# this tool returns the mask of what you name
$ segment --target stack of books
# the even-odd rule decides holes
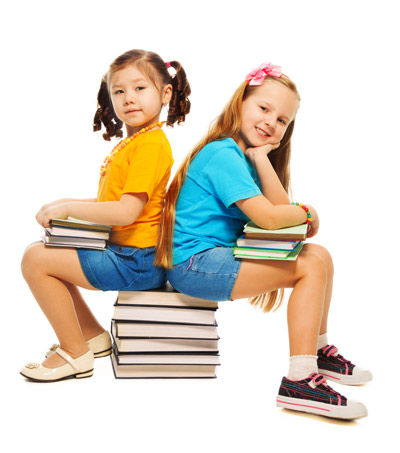
[[[44,244],[48,246],[64,247],[87,248],[103,250],[106,248],[106,242],[109,238],[112,228],[110,225],[103,225],[75,219],[69,218],[67,219],[52,219],[50,222],[50,227],[45,229],[45,234],[41,237]]]
[[[114,308],[114,314],[111,323],[111,333],[113,344],[113,350],[111,357],[115,378],[214,378],[219,363],[217,324],[215,318],[218,302],[188,296],[176,291],[167,283],[167,286],[155,290],[119,292]]]
[[[274,230],[269,230],[260,228],[252,222],[245,224],[244,233],[244,237],[238,239],[236,247],[234,247],[234,256],[239,258],[256,259],[287,260],[296,260],[303,246],[303,242],[307,236],[308,225],[304,224],[296,226]]]

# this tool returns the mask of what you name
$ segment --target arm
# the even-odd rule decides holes
[[[41,210],[45,209],[62,204],[69,202],[95,202],[98,200],[95,198],[87,198],[83,199],[71,198],[62,198],[46,204],[42,206]]]
[[[269,144],[261,147],[247,148],[245,152],[246,157],[250,159],[254,166],[261,184],[262,193],[273,205],[285,204],[291,204],[287,193],[280,181],[268,157],[268,153],[279,146],[279,143],[274,145]]]
[[[252,199],[242,200],[236,203],[241,210],[255,223],[262,228],[266,218],[269,226],[263,226],[267,229],[276,229],[300,224],[307,220],[303,214],[304,220],[299,220],[299,214],[294,212],[292,208],[297,206],[283,206],[290,205],[290,200],[275,171],[268,157],[268,153],[279,146],[279,143],[274,145],[269,144],[261,147],[247,148],[245,154],[252,162],[256,170],[261,183],[263,196],[259,200]],[[319,218],[315,209],[308,204],[312,216],[312,220],[308,232],[308,238],[315,236],[319,228]],[[264,217],[264,215],[270,216],[270,218]],[[267,200],[262,200],[263,197]],[[266,205],[265,201],[269,202]],[[272,209],[275,207],[279,209]]]
[[[304,223],[307,219],[306,212],[299,206],[283,204],[281,205],[274,205],[263,195],[259,195],[257,196],[237,201],[236,204],[253,222],[261,228],[270,229],[278,229],[286,227],[298,225]]]
[[[261,228],[270,229],[278,229],[297,225],[305,223],[307,219],[307,214],[301,207],[294,205],[273,205],[263,194],[250,198],[237,201],[236,204],[253,222]],[[308,238],[315,236],[317,234],[319,226],[319,218],[315,209],[309,205],[307,205],[312,215],[312,219],[309,230]]]
[[[136,221],[144,207],[148,198],[146,193],[130,193],[122,195],[119,201],[98,202],[94,199],[82,200],[68,199],[68,201],[60,200],[61,204],[54,204],[43,206],[36,216],[36,218],[39,224],[44,227],[48,227],[49,223],[52,218],[64,218],[72,217],[91,222],[112,225],[130,225]]]

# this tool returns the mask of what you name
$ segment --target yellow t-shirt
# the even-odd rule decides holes
[[[133,246],[141,248],[155,246],[157,241],[157,233],[167,187],[173,163],[172,152],[167,137],[161,129],[157,129],[139,135],[121,150],[112,160],[105,175],[100,178],[97,200],[98,202],[111,201],[120,201],[122,194],[146,192],[148,196],[148,200],[137,220],[132,225],[122,226],[114,226],[110,238],[110,243],[126,246]]]

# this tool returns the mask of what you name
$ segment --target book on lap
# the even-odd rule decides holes
[[[277,241],[271,240],[253,239],[249,239],[239,238],[237,241],[237,246],[241,247],[252,248],[259,248],[272,250],[283,251],[291,251],[296,248],[300,241]]]
[[[283,254],[279,254],[272,252],[268,250],[254,249],[238,247],[234,247],[234,256],[241,258],[257,259],[284,260],[291,261],[296,260],[303,246],[301,241],[296,248],[290,252]]]
[[[106,242],[105,240],[90,238],[71,237],[63,236],[54,236],[46,232],[46,234],[42,236],[42,240],[46,246],[63,247],[88,248],[102,250],[106,249]]]
[[[303,246],[303,241],[307,238],[308,224],[304,224],[292,227],[270,230],[260,228],[252,222],[248,222],[244,228],[244,238],[239,238],[234,249],[233,253],[236,258],[247,259],[282,260],[291,261],[296,260]]]
[[[103,250],[106,248],[106,241],[109,239],[112,228],[110,225],[105,225],[69,218],[67,219],[51,219],[49,228],[45,228],[45,233],[42,237],[42,241],[46,246],[61,247],[85,248]]]
[[[107,225],[90,222],[69,217],[68,219],[51,219],[50,224],[51,229],[55,227],[61,228],[72,229],[77,229],[89,231],[105,232],[111,233],[112,229],[111,225]]]
[[[298,240],[303,241],[307,238],[308,224],[303,224],[291,227],[283,228],[274,230],[270,230],[264,229],[258,227],[252,222],[248,222],[243,229],[244,233],[245,239],[260,239],[281,240],[279,239],[288,240]]]
[[[45,233],[50,236],[58,237],[63,238],[61,237],[78,238],[86,238],[102,240],[108,240],[110,234],[109,232],[97,231],[84,230],[75,228],[55,227],[45,228]]]

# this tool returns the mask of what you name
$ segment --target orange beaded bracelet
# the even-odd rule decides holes
[[[311,222],[312,218],[311,212],[310,212],[309,208],[305,205],[301,203],[295,202],[293,202],[290,204],[298,206],[305,210],[307,215],[307,219],[305,223],[309,224]]]

